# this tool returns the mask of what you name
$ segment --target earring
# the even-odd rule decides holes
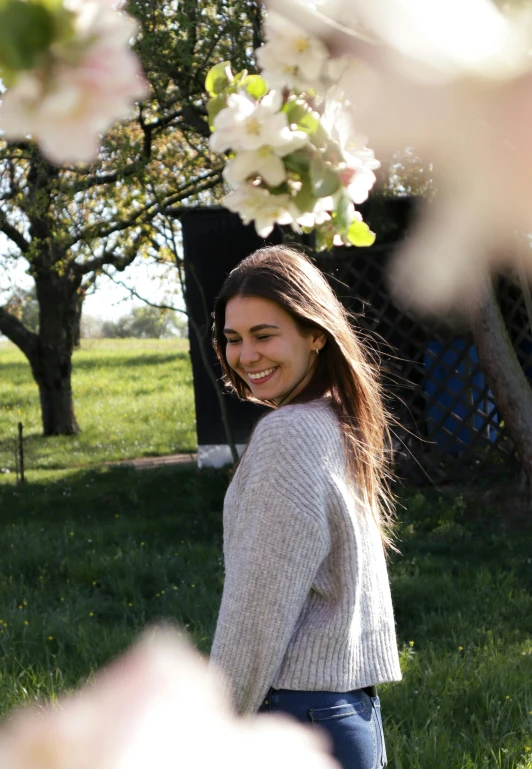
[[[317,347],[315,351],[317,356],[319,356],[320,351]]]

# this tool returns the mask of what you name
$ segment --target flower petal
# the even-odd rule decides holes
[[[283,183],[286,178],[286,170],[284,164],[281,159],[272,153],[260,159],[261,161],[260,166],[258,170],[265,182],[270,186],[274,187]]]
[[[227,164],[224,169],[223,176],[234,188],[243,183],[253,173],[258,174],[262,158],[254,151],[241,151],[234,156]]]

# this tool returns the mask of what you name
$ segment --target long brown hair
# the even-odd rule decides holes
[[[228,364],[226,354],[227,341],[224,334],[226,304],[235,296],[256,296],[274,301],[288,312],[303,333],[316,328],[326,333],[327,341],[320,353],[311,381],[291,403],[307,401],[329,393],[344,436],[349,478],[369,506],[380,530],[384,545],[392,548],[393,504],[389,487],[391,446],[387,412],[384,406],[377,365],[371,358],[350,321],[350,315],[338,300],[324,276],[305,255],[293,248],[282,245],[261,248],[240,262],[227,278],[215,303],[213,334],[213,343],[223,370],[223,382],[242,399],[254,400],[249,386]]]

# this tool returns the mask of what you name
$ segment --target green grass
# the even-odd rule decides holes
[[[13,474],[3,474],[0,494],[0,713],[38,697],[52,697],[79,684],[110,658],[124,649],[147,623],[169,617],[185,627],[202,653],[209,652],[222,588],[221,515],[227,472],[199,471],[190,466],[142,470],[98,464],[103,460],[150,453],[149,430],[142,432],[143,419],[153,417],[153,428],[165,437],[160,453],[195,446],[189,357],[172,342],[129,344],[99,343],[76,354],[80,364],[75,375],[78,417],[84,432],[74,439],[38,439],[38,424],[29,377],[11,350],[1,349],[0,362],[16,363],[1,379],[2,392],[19,393],[21,405],[2,412],[2,429],[10,428],[19,406],[28,425],[34,419],[33,458],[41,457],[25,488],[16,487]],[[390,768],[403,769],[532,769],[532,691],[532,526],[504,526],[500,520],[502,507],[479,502],[480,491],[471,485],[462,493],[400,489],[399,532],[401,555],[394,555],[389,563],[404,681],[380,687]],[[187,443],[175,426],[182,419]],[[143,434],[141,451],[133,443]],[[134,427],[128,420],[135,405]]]
[[[33,483],[22,488],[0,485],[0,549],[2,556],[0,579],[0,713],[37,696],[53,697],[61,690],[72,688],[128,645],[146,624],[166,617],[176,621],[189,632],[195,644],[205,653],[210,647],[222,583],[220,506],[227,480],[226,473],[196,472],[192,466],[175,466],[139,472],[126,467],[76,471],[53,482]]]
[[[82,340],[82,347],[73,354],[73,388],[75,411],[81,431],[77,437],[42,437],[38,391],[25,358],[12,344],[0,343],[0,469],[14,470],[13,442],[19,420],[24,425],[26,466],[30,478],[47,477],[47,472],[64,468],[139,457],[194,451],[196,446],[194,402],[187,340]]]
[[[471,494],[469,500],[460,494],[446,497],[433,493],[413,492],[405,497],[406,509],[400,511],[401,556],[393,557],[390,570],[402,656],[403,684],[385,687],[383,696],[391,765],[400,769],[442,768],[477,769],[492,767],[512,769],[531,767],[532,745],[532,525],[521,531],[506,529],[496,519],[496,510],[482,509]]]

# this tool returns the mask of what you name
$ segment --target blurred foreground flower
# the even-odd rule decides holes
[[[260,716],[242,719],[232,715],[221,683],[191,647],[170,630],[157,629],[148,633],[128,652],[97,675],[94,681],[79,693],[63,698],[59,704],[46,709],[26,708],[14,713],[0,728],[0,766],[11,769],[179,769],[193,767],[229,766],[233,769],[269,769],[273,766],[284,769],[305,765],[306,769],[337,769],[337,763],[325,753],[323,740],[314,733],[280,716]]]
[[[21,0],[10,0],[0,13],[0,24],[7,24],[0,36],[0,73],[7,86],[0,108],[0,129],[10,141],[29,136],[38,142],[43,153],[55,164],[80,161],[88,162],[96,156],[101,134],[109,129],[115,121],[129,116],[133,102],[149,94],[137,57],[129,48],[129,41],[135,35],[136,26],[132,19],[114,8],[109,0],[64,0],[64,5],[26,3]],[[17,31],[21,26],[30,34],[11,41],[11,46],[1,45],[11,33],[9,22]],[[46,23],[48,32],[36,40],[36,23]]]
[[[513,16],[505,16],[488,0],[370,0],[321,0],[267,0],[268,8],[299,27],[300,35],[312,36],[343,61],[346,55],[354,62],[340,77],[339,86],[359,128],[368,135],[379,157],[388,156],[402,147],[413,146],[417,154],[434,163],[434,178],[438,193],[433,203],[426,205],[417,228],[396,258],[392,270],[392,287],[404,303],[441,312],[456,302],[470,304],[480,295],[482,283],[478,278],[486,266],[493,268],[516,258],[511,248],[515,230],[532,233],[532,59],[529,54],[532,44],[532,11],[528,7]],[[532,272],[532,251],[528,256],[528,268]]]

